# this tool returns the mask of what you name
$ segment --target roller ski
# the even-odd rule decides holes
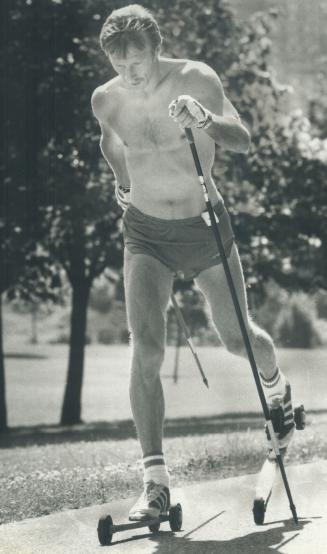
[[[283,462],[289,444],[294,433],[294,429],[303,430],[305,426],[305,411],[303,405],[296,407],[293,412],[291,400],[291,388],[287,382],[285,395],[283,398],[275,399],[270,406],[271,421],[276,438],[280,457]],[[253,514],[254,520],[257,525],[263,525],[265,517],[265,513],[272,493],[274,483],[276,480],[280,469],[274,448],[272,446],[271,435],[267,423],[265,429],[269,445],[267,456],[259,474],[256,486],[253,508]]]
[[[161,523],[169,522],[170,528],[172,532],[180,531],[182,527],[182,508],[180,504],[170,505],[170,495],[168,487],[151,482],[147,483],[144,492],[136,503],[132,508],[129,515],[129,522],[122,524],[114,525],[111,515],[105,514],[99,519],[98,526],[98,537],[101,545],[109,545],[114,534],[119,532],[146,527],[153,533],[158,533]]]

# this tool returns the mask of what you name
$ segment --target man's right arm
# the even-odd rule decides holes
[[[96,89],[92,96],[92,106],[93,112],[99,123],[101,130],[100,148],[104,157],[114,174],[116,181],[125,189],[130,189],[130,180],[126,164],[123,143],[115,132],[110,126],[107,120],[108,115],[104,93]]]

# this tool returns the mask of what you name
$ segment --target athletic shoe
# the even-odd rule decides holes
[[[136,503],[131,509],[129,515],[129,520],[134,521],[139,521],[148,519],[157,518],[162,514],[167,514],[170,506],[170,492],[168,488],[162,484],[158,484],[153,481],[148,481],[145,485],[144,491]]]

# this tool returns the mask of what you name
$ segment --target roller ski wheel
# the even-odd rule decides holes
[[[154,523],[149,525],[148,527],[151,533],[152,532],[153,534],[157,534],[159,532],[160,526],[160,521],[156,523]]]
[[[297,430],[304,430],[306,422],[306,413],[303,405],[301,405],[294,408],[294,421],[296,429]]]
[[[182,527],[183,517],[182,508],[180,503],[170,507],[169,514],[169,522],[171,531],[176,532],[180,531]]]
[[[112,534],[113,521],[110,515],[104,515],[99,519],[98,523],[98,527],[97,530],[98,534],[98,538],[101,545],[105,546],[110,544],[112,540],[113,532]]]
[[[254,522],[258,525],[263,525],[265,517],[266,507],[266,505],[264,499],[255,499],[254,502],[252,511],[253,511]]]

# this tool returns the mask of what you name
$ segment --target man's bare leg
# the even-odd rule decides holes
[[[210,307],[213,321],[222,341],[228,350],[233,353],[246,357],[246,352],[245,347],[235,310],[222,264],[221,265],[212,267],[202,272],[196,279],[196,283],[204,294],[207,301]],[[234,244],[228,261],[236,290],[240,306],[253,350],[256,362],[261,373],[268,379],[273,376],[276,369],[276,355],[274,345],[270,336],[250,319],[247,303],[243,273],[237,249]]]
[[[130,387],[130,396],[132,410],[143,453],[145,455],[151,452],[162,451],[162,434],[164,415],[164,401],[160,375],[160,371],[164,356],[166,332],[165,314],[168,303],[172,285],[172,274],[166,267],[157,260],[149,256],[141,254],[134,255],[126,251],[125,255],[124,270],[127,316],[132,335],[132,349],[133,347]]]
[[[158,516],[162,512],[166,512],[170,504],[169,487],[169,476],[166,468],[162,447],[164,412],[164,399],[160,371],[164,356],[166,332],[165,314],[172,286],[172,274],[166,267],[153,257],[141,254],[132,254],[125,249],[124,273],[127,311],[129,325],[132,333],[132,346],[133,350],[130,383],[130,397],[132,411],[143,454],[144,472],[144,493],[132,509],[130,513],[130,520],[140,520]]]
[[[287,381],[277,365],[275,348],[272,339],[267,333],[251,320],[248,309],[243,273],[236,245],[234,245],[228,261],[245,323],[267,401],[270,407],[275,407],[277,403],[282,404],[284,415],[285,435],[279,437],[284,439],[283,444],[290,440],[294,425],[290,393],[286,396],[286,387]],[[230,352],[247,358],[243,339],[223,267],[220,265],[204,270],[195,281],[204,294],[206,299],[209,304],[214,324],[222,341]]]

